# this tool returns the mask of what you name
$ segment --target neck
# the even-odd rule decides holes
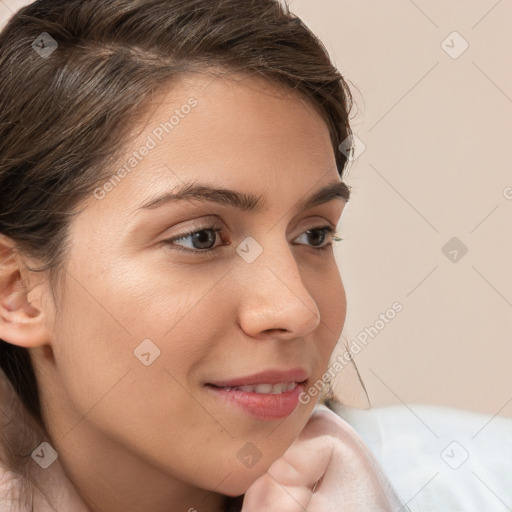
[[[139,454],[131,451],[114,439],[108,438],[84,417],[70,430],[59,425],[58,411],[51,411],[49,416],[43,412],[49,442],[58,453],[59,461],[65,473],[86,505],[90,512],[161,512],[177,511],[190,512],[225,512],[228,500],[223,495],[194,486],[180,480],[153,465]]]

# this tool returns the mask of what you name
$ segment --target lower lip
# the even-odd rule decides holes
[[[257,419],[270,420],[282,419],[288,416],[297,408],[299,401],[299,397],[305,387],[304,383],[298,383],[295,389],[278,394],[267,394],[251,392],[246,392],[234,389],[220,388],[207,385],[207,389],[222,399],[235,406],[240,408],[253,417]]]

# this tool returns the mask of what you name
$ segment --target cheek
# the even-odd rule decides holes
[[[81,280],[76,268],[72,271],[76,279],[68,279],[64,307],[60,314],[54,351],[63,388],[71,405],[81,417],[92,411],[92,417],[105,408],[105,414],[100,421],[109,421],[109,428],[118,429],[127,421],[134,429],[131,434],[152,424],[154,429],[182,432],[184,426],[205,421],[205,412],[198,407],[196,416],[182,413],[191,410],[190,403],[197,391],[197,372],[227,327],[220,297],[223,286],[215,286],[216,277],[147,265],[129,265],[116,264],[95,280],[93,272],[83,273]],[[168,411],[170,415],[167,419],[161,411]]]
[[[99,282],[88,281],[87,291],[73,281],[68,286],[65,305],[56,328],[54,352],[59,380],[60,405],[68,411],[61,426],[62,434],[73,436],[84,432],[92,439],[101,433],[144,460],[170,474],[193,482],[199,480],[202,486],[214,488],[218,481],[219,469],[227,476],[237,460],[237,451],[240,447],[227,432],[234,428],[212,418],[202,406],[190,379],[191,370],[208,350],[208,342],[212,337],[209,327],[214,320],[205,316],[207,302],[201,302],[202,290],[187,294],[173,294],[162,280],[157,284],[141,280],[141,286],[135,287],[129,279],[120,280],[112,279]],[[139,358],[134,354],[143,339],[152,339],[151,343],[138,353]],[[150,364],[143,363],[145,353],[149,353]],[[244,485],[243,480],[230,483],[234,486]]]

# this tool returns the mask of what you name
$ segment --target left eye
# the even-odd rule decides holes
[[[325,249],[331,245],[333,241],[341,241],[336,237],[334,237],[335,229],[330,226],[325,226],[321,227],[312,228],[303,233],[299,238],[303,236],[309,237],[313,237],[314,240],[320,238],[319,245],[313,244],[313,248],[320,249],[318,250]],[[326,239],[329,243],[324,243]]]
[[[223,230],[221,227],[211,226],[204,227],[163,241],[166,245],[172,246],[172,248],[181,251],[192,253],[200,253],[211,252],[216,248],[215,243],[219,237],[216,234]],[[330,226],[323,226],[311,228],[300,235],[296,240],[305,236],[310,240],[311,247],[320,250],[324,250],[331,246],[333,241],[341,241],[342,239],[334,236],[336,230]],[[175,242],[187,240],[190,239],[193,247],[185,248]],[[223,245],[230,245],[230,243],[226,243]]]

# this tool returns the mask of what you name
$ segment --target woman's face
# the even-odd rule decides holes
[[[113,459],[127,462],[114,470],[123,474],[134,461],[179,482],[229,495],[239,495],[283,453],[306,424],[317,398],[304,405],[297,401],[298,391],[271,394],[266,386],[240,391],[211,387],[272,370],[278,374],[261,376],[260,383],[307,381],[305,388],[322,378],[344,323],[347,302],[332,248],[327,230],[307,231],[314,228],[337,225],[345,203],[340,192],[324,197],[322,203],[302,208],[302,202],[327,185],[340,183],[328,130],[318,113],[292,92],[286,99],[281,91],[254,77],[238,81],[202,77],[184,80],[156,98],[141,125],[136,127],[125,158],[111,168],[114,177],[109,184],[101,184],[71,225],[69,257],[58,314],[48,312],[51,349],[37,354],[37,372],[41,377],[46,425],[58,452],[72,456],[88,444],[84,465],[95,463],[98,476]],[[204,187],[202,197],[154,201],[191,184]],[[235,193],[250,197],[234,204]],[[210,192],[208,188],[229,189],[231,193]],[[116,172],[126,163],[125,172]]]

